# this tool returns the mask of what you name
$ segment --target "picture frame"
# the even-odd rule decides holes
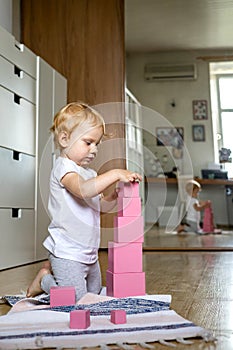
[[[179,149],[183,147],[184,133],[184,128],[182,127],[157,127],[155,132],[156,134],[157,142],[157,146],[173,147]]]
[[[193,141],[196,142],[204,142],[205,140],[205,126],[203,125],[193,125],[192,128],[192,133]]]
[[[207,120],[208,118],[208,113],[207,100],[194,100],[192,101],[193,113],[193,119],[196,120]]]

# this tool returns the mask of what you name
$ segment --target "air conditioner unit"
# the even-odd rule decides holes
[[[172,80],[192,80],[197,78],[196,69],[196,65],[192,63],[184,64],[160,64],[154,63],[156,64],[150,63],[152,64],[146,64],[144,70],[144,74],[145,80],[150,81]]]

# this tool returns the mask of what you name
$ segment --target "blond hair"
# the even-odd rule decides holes
[[[84,103],[80,102],[73,102],[68,104],[59,110],[54,117],[53,124],[50,129],[54,136],[54,143],[57,148],[61,148],[61,145],[59,143],[59,134],[66,131],[69,136],[73,132],[75,128],[81,125],[87,121],[92,127],[98,126],[102,126],[103,130],[103,136],[105,133],[105,123],[103,117],[95,110],[88,105]]]
[[[189,180],[186,184],[185,188],[187,193],[190,195],[192,195],[192,194],[194,190],[194,189],[198,188],[200,191],[201,187],[201,186],[197,181],[193,180]]]

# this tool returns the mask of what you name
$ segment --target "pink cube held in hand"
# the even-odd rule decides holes
[[[118,196],[120,197],[131,198],[139,197],[139,183],[137,182],[128,182],[130,183],[119,182],[118,186],[119,190]]]

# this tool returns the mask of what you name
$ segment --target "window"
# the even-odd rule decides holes
[[[233,156],[233,127],[232,129],[233,121],[233,100],[232,96],[233,88],[233,62],[219,62],[217,63],[210,63],[210,75],[211,97],[212,114],[213,122],[214,143],[215,149],[215,159],[216,163],[219,163],[219,150],[223,147],[231,150],[231,156]],[[233,163],[224,163],[223,168],[228,171],[228,177],[233,177]]]

